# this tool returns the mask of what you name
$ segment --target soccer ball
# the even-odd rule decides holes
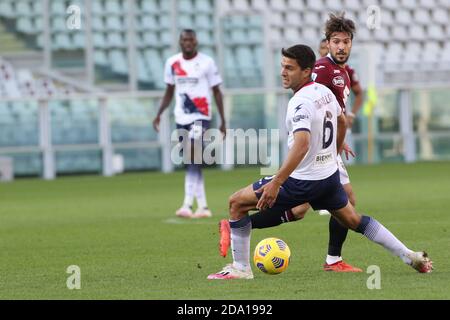
[[[278,274],[286,270],[289,264],[290,260],[290,250],[288,246],[284,241],[277,238],[266,238],[258,243],[255,249],[254,254],[254,262],[255,266],[263,272],[267,274]]]

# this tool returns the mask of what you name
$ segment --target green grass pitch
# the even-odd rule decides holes
[[[206,170],[205,175],[209,204],[214,214],[214,218],[203,220],[183,220],[175,217],[174,213],[183,200],[184,172],[167,175],[156,173],[138,173],[109,178],[95,176],[65,177],[49,182],[36,179],[22,179],[10,184],[0,184],[0,299],[300,299],[450,299],[450,163],[438,163],[398,164],[350,167],[349,171],[357,198],[357,210],[377,218],[411,249],[428,251],[435,265],[433,274],[418,274],[382,248],[359,235],[351,232],[344,247],[344,258],[349,262],[366,270],[371,265],[379,265],[381,272],[381,290],[368,290],[366,283],[371,273],[337,274],[322,271],[328,240],[328,218],[311,212],[302,221],[264,230],[255,230],[252,234],[252,248],[263,238],[273,236],[285,240],[292,251],[291,264],[285,273],[274,276],[265,275],[254,267],[255,280],[250,281],[206,281],[207,274],[217,271],[230,261],[219,256],[217,242],[218,237],[217,222],[227,216],[228,197],[234,192],[260,178],[258,169],[239,169],[229,172]],[[68,290],[66,268],[75,264],[81,268],[81,290]]]

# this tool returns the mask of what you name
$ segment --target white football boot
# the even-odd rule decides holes
[[[431,273],[433,269],[433,263],[429,258],[427,253],[425,252],[413,252],[407,255],[407,257],[411,259],[411,267],[412,267],[420,273]]]
[[[184,207],[182,207],[176,211],[176,215],[177,217],[186,218],[191,218],[193,217],[193,213],[190,207],[182,206]]]
[[[198,208],[195,212],[192,217],[195,218],[208,218],[212,217],[212,215],[211,211],[207,208]]]
[[[222,270],[217,273],[213,274],[211,274],[206,278],[209,280],[221,280],[240,279],[253,279],[253,274],[251,268],[249,268],[246,270],[241,270],[237,268],[232,264],[227,264]]]

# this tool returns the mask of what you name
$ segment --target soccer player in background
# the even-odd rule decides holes
[[[315,66],[312,75],[312,79],[316,82],[328,87],[333,93],[342,109],[344,114],[346,110],[346,103],[350,92],[351,84],[351,80],[346,68],[346,64],[350,56],[352,45],[353,36],[355,32],[355,23],[341,15],[330,14],[330,19],[326,22],[325,31],[327,45],[329,53],[315,62]],[[342,257],[342,248],[348,233],[348,229],[340,224],[334,217],[330,217],[329,224],[329,242],[327,255],[323,267],[325,271],[344,272],[362,272],[362,269],[353,266],[345,262]],[[262,229],[279,225],[278,224],[301,220],[311,207],[308,203],[304,204],[282,212],[272,212],[272,216],[259,212],[251,215],[252,228],[257,229]],[[351,204],[355,206],[355,198],[348,174],[340,155],[337,157],[339,165],[340,180]],[[221,255],[225,257],[230,243],[230,227],[225,219],[220,222],[220,240],[219,247]],[[344,143],[343,149],[348,159],[348,154],[354,155],[352,150]]]
[[[229,200],[229,222],[231,229],[231,241],[233,257],[233,263],[227,265],[220,271],[207,277],[212,280],[245,279],[254,279],[250,263],[250,237],[252,229],[252,222],[248,214],[248,210],[258,209],[262,215],[270,216],[274,213],[266,210],[269,208],[279,211],[285,211],[307,202],[315,209],[326,209],[346,227],[362,234],[370,240],[379,244],[421,273],[432,272],[432,263],[425,252],[412,252],[388,230],[372,217],[358,215],[350,202],[339,179],[340,174],[338,168],[337,155],[342,151],[346,132],[346,122],[342,106],[338,103],[334,94],[325,86],[311,80],[316,56],[309,46],[298,45],[282,51],[282,80],[284,89],[290,89],[295,93],[289,102],[286,117],[286,128],[288,132],[288,145],[289,151],[286,159],[276,175],[262,179],[234,193]]]
[[[153,122],[154,129],[159,132],[160,119],[161,115],[170,104],[175,92],[176,102],[174,112],[177,130],[183,129],[188,131],[192,148],[196,139],[203,140],[203,134],[210,126],[210,121],[212,117],[212,101],[210,92],[211,88],[218,110],[221,121],[220,131],[225,135],[226,129],[226,124],[224,115],[223,98],[220,88],[222,80],[214,60],[209,56],[197,51],[198,43],[195,31],[187,28],[181,32],[179,41],[181,52],[169,58],[165,65],[164,79],[167,86],[157,115]],[[185,218],[200,218],[211,217],[212,213],[208,208],[201,164],[195,164],[192,157],[191,163],[186,165],[185,188],[185,195],[183,205],[176,212],[177,216]],[[193,213],[194,197],[197,201],[197,210]],[[181,138],[184,152],[188,142]],[[195,154],[192,149],[191,155]]]

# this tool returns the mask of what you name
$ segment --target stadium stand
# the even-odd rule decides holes
[[[279,48],[302,41],[316,48],[323,35],[323,25],[329,11],[343,11],[356,22],[358,30],[353,47],[369,44],[377,45],[380,63],[377,70],[385,84],[420,82],[444,82],[450,80],[450,0],[274,0],[179,0],[175,2],[163,0],[136,0],[133,21],[128,21],[128,0],[49,0],[50,30],[51,67],[70,77],[77,71],[80,76],[75,80],[83,82],[86,76],[85,53],[88,42],[87,29],[72,30],[67,27],[67,7],[72,4],[79,5],[84,13],[86,3],[90,3],[95,84],[99,88],[115,88],[128,91],[131,71],[129,52],[136,51],[135,68],[138,89],[161,91],[165,86],[163,79],[164,61],[175,52],[178,30],[191,27],[197,31],[201,51],[214,57],[219,64],[227,88],[264,88],[267,64],[264,58],[265,39],[277,54]],[[14,98],[63,96],[78,90],[63,82],[41,75],[19,64],[15,66],[11,59],[17,56],[30,56],[45,49],[43,0],[1,0],[0,5],[0,55],[7,58],[0,60],[0,147],[38,145],[38,102],[2,102],[1,98]],[[98,101],[75,102],[67,98],[51,102],[53,141],[56,145],[69,144],[98,144]],[[156,104],[153,99],[135,100],[124,103],[110,103],[113,143],[155,141],[159,138],[148,127],[149,113],[148,106]],[[85,156],[73,156],[73,152],[58,152],[57,169],[68,173],[73,168],[89,168],[96,171],[101,166],[100,151],[85,151]],[[133,169],[148,168],[146,157],[151,157],[155,168],[160,167],[160,149],[122,149],[128,160],[128,166]],[[19,173],[27,174],[41,170],[42,162],[37,152],[29,156],[22,154],[15,156]],[[251,108],[241,111],[235,107],[236,113],[232,115],[232,126],[251,127],[262,127],[265,118],[253,118],[252,122],[242,123],[242,119],[249,119]],[[375,5],[381,8],[381,29],[368,29],[368,5]],[[262,105],[261,96],[235,98],[236,105]],[[278,62],[274,62],[274,74],[278,75]],[[39,59],[37,64],[43,64],[42,54]],[[130,41],[130,33],[136,41]],[[13,130],[19,126],[25,130]]]

